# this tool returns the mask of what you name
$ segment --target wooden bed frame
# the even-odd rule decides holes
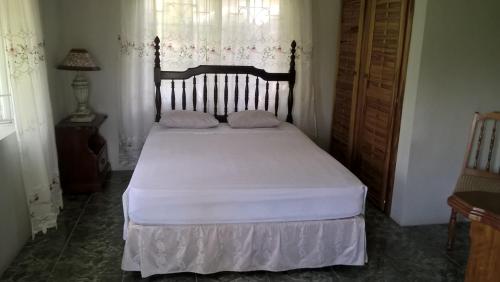
[[[288,73],[270,73],[252,66],[224,65],[202,65],[182,71],[162,71],[160,64],[160,40],[157,36],[154,41],[155,54],[154,79],[156,91],[155,98],[156,113],[155,118],[155,122],[159,122],[161,118],[161,108],[162,102],[160,86],[162,80],[171,80],[171,109],[175,111],[175,80],[182,80],[182,110],[186,110],[187,99],[186,90],[186,80],[192,77],[193,85],[192,102],[194,111],[197,111],[197,96],[196,81],[197,75],[203,75],[203,112],[207,112],[208,91],[207,90],[207,74],[214,74],[214,87],[213,91],[214,107],[214,116],[221,122],[226,122],[228,113],[229,90],[228,89],[228,74],[235,74],[234,105],[234,112],[238,111],[239,90],[238,86],[239,74],[245,75],[245,85],[244,94],[245,110],[248,110],[249,98],[249,75],[256,76],[256,83],[254,109],[259,109],[259,78],[266,81],[266,88],[264,110],[268,112],[269,104],[269,81],[276,81],[275,107],[274,112],[276,116],[278,115],[279,101],[279,82],[287,82],[289,83],[287,122],[293,123],[292,113],[294,100],[293,94],[294,90],[296,72],[295,67],[295,62],[296,42],[292,41],[291,46],[290,67]],[[219,95],[218,86],[218,74],[224,74],[224,105],[223,114],[220,115],[217,107]]]
[[[365,222],[363,213],[346,218],[272,222],[263,221],[235,223],[191,224],[136,224],[129,217],[129,187],[123,194],[124,214],[125,218],[124,233],[125,244],[121,268],[126,271],[140,271],[143,278],[151,275],[184,272],[206,274],[224,271],[282,271],[301,268],[316,268],[334,265],[363,265],[367,262]],[[290,68],[288,73],[270,73],[252,66],[204,65],[182,71],[162,71],[160,65],[160,40],[157,36],[154,42],[155,54],[154,80],[156,88],[156,122],[160,121],[162,100],[160,87],[162,80],[171,80],[171,111],[176,109],[175,80],[181,80],[177,91],[183,91],[176,97],[182,97],[181,110],[191,109],[211,113],[220,121],[226,121],[228,112],[258,109],[274,111],[275,116],[279,111],[279,82],[285,81],[289,83],[286,121],[293,123],[292,113],[294,98],[296,42],[292,41]],[[264,103],[259,103],[259,87],[255,88],[255,101],[249,101],[249,75],[255,76],[257,86],[260,78],[265,84]],[[269,109],[269,81],[276,82],[274,109]],[[202,101],[197,101],[196,79],[202,79]],[[223,111],[217,109],[219,94],[219,82],[223,88]],[[214,77],[213,92],[208,93],[207,73]],[[193,84],[192,93],[186,93],[186,80],[192,80]],[[228,75],[235,81],[234,92],[229,90]],[[212,95],[215,106],[208,111],[208,95]],[[238,89],[238,79],[245,79],[244,90]],[[214,239],[223,240],[223,244],[214,245]],[[295,249],[281,247],[297,245]],[[223,238],[217,234],[231,234]],[[364,196],[367,188],[363,186]],[[308,138],[301,135],[296,138]],[[290,135],[284,138],[294,138]],[[279,234],[289,234],[283,237]],[[183,238],[181,243],[177,238]],[[269,250],[273,255],[269,257]]]

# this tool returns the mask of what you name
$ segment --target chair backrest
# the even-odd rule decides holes
[[[500,126],[496,126],[500,121],[500,112],[494,112],[481,114],[476,112],[473,120],[462,171],[462,175],[478,176],[483,177],[492,178],[500,180]]]

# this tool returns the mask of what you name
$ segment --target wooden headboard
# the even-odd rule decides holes
[[[190,96],[194,111],[198,110],[197,107],[197,97],[196,80],[198,75],[202,75],[203,83],[203,112],[207,112],[208,91],[207,88],[207,74],[214,74],[214,87],[213,91],[214,105],[214,115],[219,121],[223,122],[227,121],[228,109],[229,106],[233,107],[235,112],[240,110],[238,104],[240,92],[238,84],[239,75],[244,75],[245,82],[244,97],[244,110],[248,110],[249,98],[249,75],[256,77],[255,100],[253,109],[259,109],[259,79],[265,80],[266,85],[265,100],[263,110],[268,111],[269,103],[269,81],[276,81],[275,107],[274,112],[276,116],[278,115],[279,101],[279,82],[288,82],[289,87],[286,122],[293,123],[292,113],[294,100],[294,89],[296,72],[295,69],[295,62],[296,42],[292,41],[291,45],[290,68],[287,73],[270,73],[252,66],[224,65],[202,65],[182,71],[165,71],[161,70],[160,61],[160,40],[157,36],[154,41],[155,55],[154,78],[156,91],[155,96],[155,102],[156,110],[155,121],[158,122],[161,118],[162,101],[160,88],[162,80],[171,80],[171,109],[175,111],[175,80],[182,80],[182,110],[186,110],[187,101],[186,86],[186,80],[192,78],[193,84],[193,92]],[[231,92],[234,97],[234,105],[228,105],[230,92],[228,88],[228,74],[235,75],[235,89]],[[224,107],[220,112],[218,108],[219,89],[218,74],[222,74],[221,78],[224,82],[223,92]]]

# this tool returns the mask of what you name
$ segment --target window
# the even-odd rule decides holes
[[[4,95],[0,95],[0,124],[12,123],[13,119],[12,118],[12,114],[10,96],[9,94],[2,94]]]
[[[279,1],[275,0],[239,0],[235,1],[230,1],[227,3],[227,7],[223,7],[224,11],[224,16],[227,15],[230,17],[237,17],[243,19],[249,23],[259,26],[264,24],[269,23],[274,19],[278,19],[279,15]]]
[[[226,64],[251,65],[271,71],[285,71],[288,67],[288,47],[294,36],[291,36],[294,19],[289,11],[291,5],[285,5],[281,0],[155,0],[145,7],[149,16],[147,21],[150,26],[147,32],[160,36],[162,47],[162,65],[168,65],[171,70],[180,70],[200,64]],[[153,35],[147,34],[146,38]]]
[[[225,19],[236,19],[236,22],[256,25],[259,26],[273,21],[279,19],[280,9],[279,0],[225,0],[221,1],[207,0],[156,0],[155,5],[156,17],[158,20],[157,30],[160,35],[166,29],[166,25],[185,24],[186,17],[191,18],[194,23],[207,25],[214,24],[214,17],[221,16]]]
[[[10,93],[11,93],[9,85],[9,81],[8,72],[4,48],[1,48],[0,51],[0,125],[5,124],[12,123],[13,120],[12,101]],[[1,41],[0,43],[0,47],[3,47]]]

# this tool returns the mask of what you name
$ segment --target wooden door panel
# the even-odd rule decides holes
[[[358,88],[360,60],[362,34],[363,32],[363,18],[364,14],[365,0],[344,0],[342,3],[341,28],[341,39],[339,45],[338,70],[337,75],[335,99],[332,124],[332,140],[331,149],[332,155],[344,165],[349,166],[352,150],[356,105],[356,100]]]
[[[353,169],[356,174],[368,187],[368,196],[379,208],[384,209],[386,191],[388,184],[394,123],[396,112],[396,102],[398,98],[399,74],[401,70],[402,56],[404,45],[405,19],[408,5],[407,0],[370,0],[367,6],[367,15],[368,21],[365,26],[366,33],[363,54],[366,58],[362,63],[363,74],[360,85],[357,109],[358,119],[354,139],[354,156]]]

